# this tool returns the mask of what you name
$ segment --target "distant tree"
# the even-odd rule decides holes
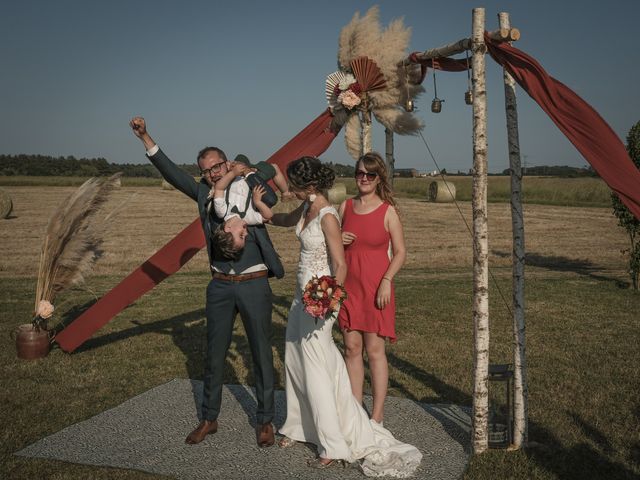
[[[611,195],[613,207],[613,213],[617,217],[619,226],[623,227],[628,232],[630,243],[630,248],[622,251],[629,254],[629,272],[634,290],[639,290],[640,270],[640,220],[636,218],[622,202],[616,194],[612,193]],[[640,120],[631,129],[627,137],[627,150],[631,159],[639,170],[640,168]]]

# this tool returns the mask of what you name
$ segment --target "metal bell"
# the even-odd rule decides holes
[[[413,112],[415,107],[413,100],[409,98],[410,99],[407,99],[405,103],[405,107],[404,107],[407,112]]]
[[[473,103],[473,94],[472,90],[469,90],[465,92],[465,103],[468,105],[472,105]]]
[[[437,98],[434,98],[431,105],[431,111],[434,113],[440,113],[442,109],[442,102],[444,102],[445,101]]]

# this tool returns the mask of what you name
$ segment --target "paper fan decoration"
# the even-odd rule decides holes
[[[362,56],[354,59],[350,62],[350,66],[363,92],[385,88],[386,84],[386,81],[380,69],[375,62],[366,56]]]
[[[343,81],[349,77],[353,77],[352,75],[340,70],[333,73],[327,76],[326,83],[326,87],[325,91],[328,104],[331,109],[335,108],[339,103],[337,99],[336,91],[336,87]],[[355,78],[352,80],[355,81]]]

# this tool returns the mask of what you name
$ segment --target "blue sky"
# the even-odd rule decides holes
[[[640,119],[640,66],[636,31],[640,13],[638,0],[582,1],[378,1],[182,1],[4,1],[0,18],[0,133],[0,153],[106,158],[117,163],[145,163],[142,145],[129,131],[128,122],[133,115],[145,116],[151,134],[176,163],[191,163],[201,146],[218,145],[230,156],[243,152],[255,161],[269,156],[325,109],[324,80],[336,67],[338,35],[355,13],[379,4],[383,26],[399,16],[413,29],[409,51],[426,50],[470,36],[472,7],[485,7],[488,29],[497,29],[497,13],[510,12],[512,25],[520,29],[523,37],[515,45],[537,59],[550,74],[577,92],[600,113],[624,141],[629,128]],[[424,83],[428,90],[418,101],[419,113],[426,124],[424,134],[442,168],[467,171],[472,163],[471,110],[464,103],[466,73],[438,73],[438,97],[446,99],[440,115],[429,112],[434,87],[430,78]],[[586,165],[585,161],[533,101],[519,89],[518,94],[521,146],[527,165]],[[508,167],[501,69],[487,56],[489,127],[489,170],[496,172]],[[435,169],[419,137],[396,137],[396,166]],[[340,163],[351,163],[341,135],[321,158]],[[374,148],[384,152],[384,131],[374,128]]]

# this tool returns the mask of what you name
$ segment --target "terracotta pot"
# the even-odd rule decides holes
[[[20,325],[15,331],[16,340],[17,356],[22,359],[31,360],[45,357],[49,352],[51,344],[50,332],[44,329],[36,330],[31,323]]]

